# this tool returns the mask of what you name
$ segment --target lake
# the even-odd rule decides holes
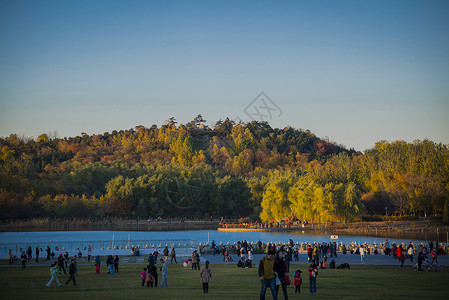
[[[260,240],[263,242],[287,242],[290,238],[295,242],[306,242],[310,243],[317,242],[330,242],[330,234],[337,234],[332,232],[304,232],[300,231],[282,232],[264,232],[260,231],[252,232],[226,232],[215,230],[191,230],[187,231],[94,231],[62,231],[40,232],[0,232],[0,244],[31,244],[43,247],[45,243],[78,242],[104,241],[109,242],[113,240],[117,243],[120,241],[135,241],[194,240],[204,244],[213,240],[217,243],[233,243],[239,241],[246,240],[250,242],[256,242]],[[412,237],[405,234],[390,233],[386,238],[384,233],[380,236],[350,235],[338,235],[338,241],[347,244],[354,242],[359,243],[383,243],[387,237],[392,242],[400,243],[401,242],[408,243],[411,241],[417,243],[430,241],[423,236],[419,237],[415,233]],[[439,240],[445,242],[445,240]]]

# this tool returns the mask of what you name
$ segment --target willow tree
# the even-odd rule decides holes
[[[292,176],[288,174],[286,175],[282,175],[278,172],[274,172],[269,181],[263,194],[263,199],[261,204],[262,210],[260,217],[262,221],[276,221],[281,220],[292,215],[290,207],[291,203],[289,196],[289,190],[292,185]]]

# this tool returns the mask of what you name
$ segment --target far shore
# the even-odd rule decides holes
[[[236,220],[228,220],[222,223],[217,220],[187,220],[182,222],[178,220],[152,220],[149,222],[146,220],[112,219],[107,221],[103,220],[96,221],[86,220],[61,220],[33,219],[0,224],[0,232],[49,231],[167,231],[212,230],[217,229],[221,231],[242,231],[246,232],[259,231],[287,231],[320,234],[362,235],[373,236],[401,236],[405,238],[414,238],[414,236],[426,236],[426,239],[437,239],[446,241],[449,234],[449,226],[445,226],[436,220],[430,219],[415,220],[411,221],[381,222],[363,222],[324,224],[308,224],[304,226],[301,224],[284,225],[263,227],[256,223],[240,223]]]

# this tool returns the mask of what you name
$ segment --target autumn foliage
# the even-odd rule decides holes
[[[133,129],[59,139],[43,133],[36,139],[20,137],[14,134],[0,140],[0,210],[3,217],[57,216],[62,217],[147,216],[201,216],[205,214],[232,216],[251,216],[265,221],[278,220],[288,217],[324,222],[330,220],[350,221],[361,214],[384,214],[387,206],[389,213],[400,215],[417,215],[442,214],[449,194],[449,153],[447,145],[435,143],[427,140],[408,143],[401,141],[389,142],[381,141],[363,154],[319,138],[309,131],[287,127],[282,129],[272,128],[265,121],[236,124],[228,119],[218,122],[211,128],[204,125],[204,121],[200,115],[191,122],[179,126],[172,117],[162,126],[138,126]]]

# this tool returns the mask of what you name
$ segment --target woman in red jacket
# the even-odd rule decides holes
[[[397,250],[397,255],[398,259],[401,263],[401,266],[400,266],[402,269],[405,260],[405,256],[404,255],[402,245],[400,245]]]
[[[312,295],[312,293],[316,293],[316,278],[318,274],[318,269],[313,260],[308,269],[309,273],[309,291]]]

